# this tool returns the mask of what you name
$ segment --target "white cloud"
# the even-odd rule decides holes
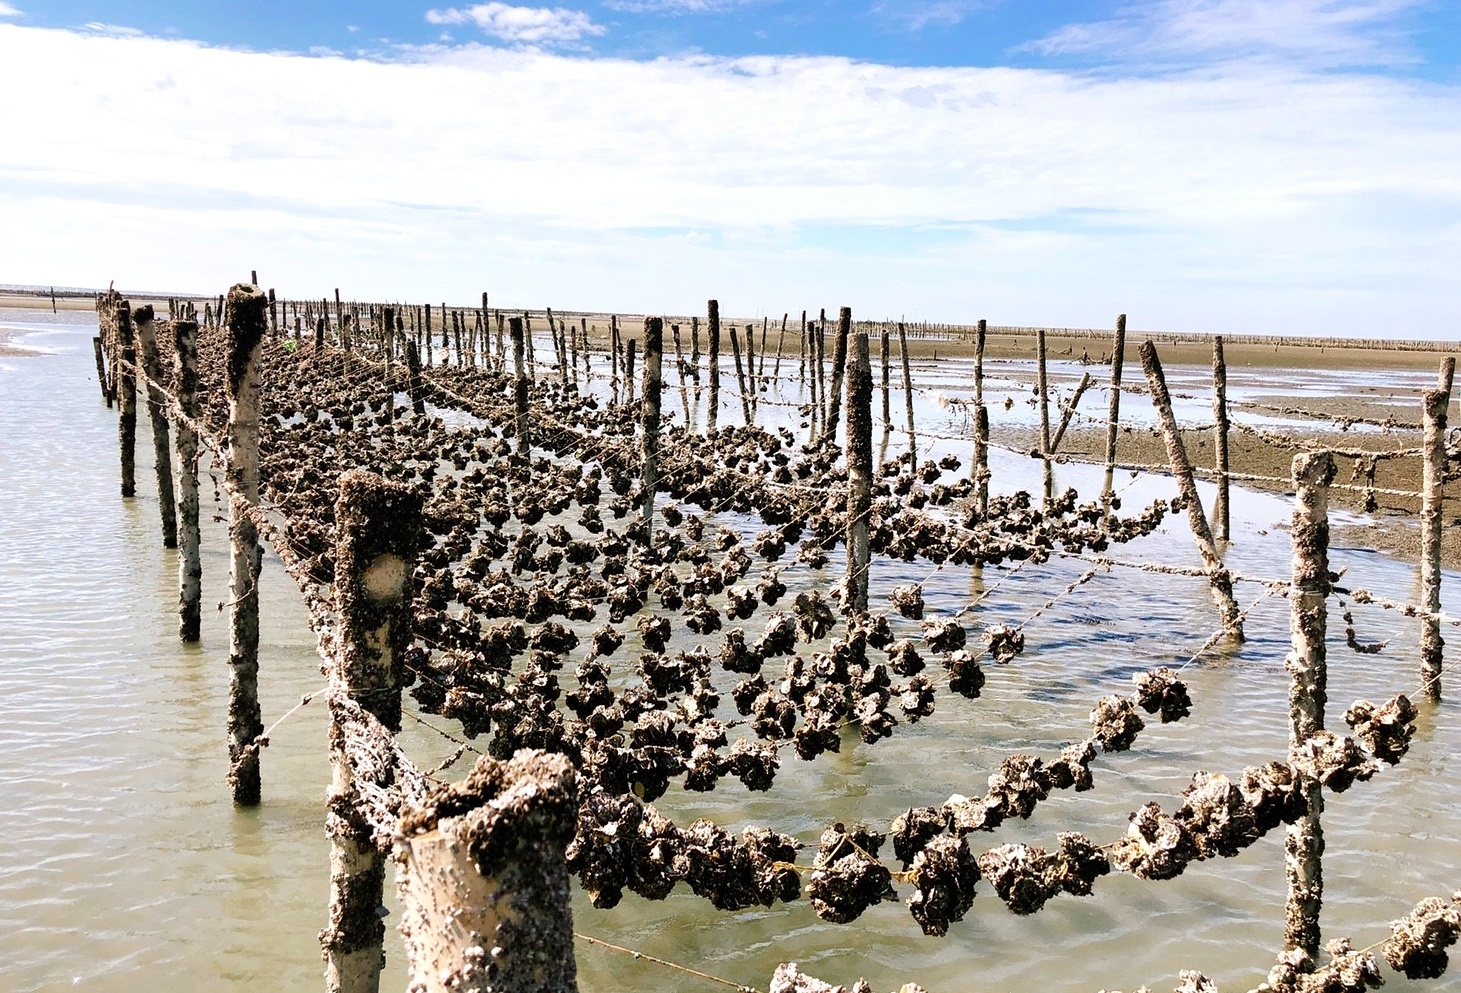
[[[604,0],[604,6],[614,10],[632,13],[718,13],[755,3],[760,0]]]
[[[860,313],[1100,325],[1124,309],[1142,327],[1454,335],[1454,301],[1461,297],[1455,233],[1461,226],[1461,88],[1253,64],[1139,79],[1011,69],[890,67],[834,58],[591,60],[485,46],[420,50],[411,64],[231,51],[151,38],[104,37],[0,25],[0,91],[33,94],[5,106],[6,131],[27,139],[0,144],[0,219],[25,239],[0,239],[0,270],[14,281],[211,287],[256,267],[283,290],[306,296],[340,284],[355,296],[437,299],[490,289],[506,303],[682,310],[715,295],[744,310],[851,304]],[[54,65],[69,67],[40,89],[32,81]]]
[[[536,45],[550,45],[576,42],[586,36],[604,35],[606,28],[594,22],[586,13],[565,8],[540,8],[511,5],[494,1],[465,8],[430,9],[425,14],[427,22],[436,25],[453,25],[474,24],[487,35],[513,44]]]
[[[19,17],[24,14],[17,8],[5,2],[0,2],[0,17]]]
[[[1068,25],[1024,48],[1052,55],[1093,52],[1132,56],[1223,57],[1261,55],[1283,55],[1331,65],[1378,65],[1405,61],[1411,58],[1405,37],[1395,24],[1397,16],[1417,6],[1422,0],[1147,0],[1127,4],[1117,17],[1102,21]]]

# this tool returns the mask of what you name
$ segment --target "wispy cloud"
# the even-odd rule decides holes
[[[678,14],[701,13],[718,13],[761,2],[766,0],[604,0],[604,6],[613,10],[631,13],[663,13]]]
[[[456,25],[475,24],[484,34],[512,44],[539,46],[575,43],[587,36],[602,36],[607,30],[582,12],[566,8],[514,6],[499,2],[491,2],[464,8],[429,9],[425,15],[427,22],[436,25]]]
[[[871,13],[885,20],[893,22],[910,31],[920,31],[927,27],[947,27],[959,24],[972,13],[990,6],[991,0],[877,0],[871,8]]]
[[[7,127],[28,139],[0,145],[0,214],[28,237],[0,241],[0,270],[19,280],[224,286],[252,267],[303,294],[350,284],[358,294],[429,297],[487,287],[535,305],[689,308],[711,295],[780,312],[796,300],[852,304],[862,312],[1098,324],[1124,309],[1143,327],[1370,330],[1451,335],[1461,278],[1454,264],[1461,213],[1461,87],[1249,63],[1150,77],[1008,69],[895,67],[837,58],[683,58],[648,61],[574,57],[483,44],[417,50],[407,62],[247,53],[154,38],[108,37],[0,25],[0,91],[33,94],[6,106]],[[32,81],[55,64],[69,69],[40,89]],[[97,156],[97,147],[126,147],[126,156]]]
[[[19,17],[24,14],[17,8],[0,0],[0,17]]]
[[[1420,0],[1148,0],[1125,4],[1114,18],[1094,22],[1070,24],[1023,47],[1046,55],[1089,54],[1143,57],[1211,58],[1216,57],[1288,56],[1324,65],[1387,65],[1412,59],[1406,36],[1398,23],[1399,16],[1418,6]]]

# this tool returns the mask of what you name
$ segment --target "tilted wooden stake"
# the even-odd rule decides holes
[[[1150,340],[1141,343],[1140,354],[1173,474],[1177,481],[1181,499],[1185,506],[1193,535],[1208,574],[1211,592],[1226,631],[1239,640],[1243,638],[1242,623],[1239,610],[1233,595],[1232,582],[1217,551],[1195,483],[1192,470],[1172,409],[1170,397],[1155,346]]]

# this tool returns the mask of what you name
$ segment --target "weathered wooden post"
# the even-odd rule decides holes
[[[890,398],[890,334],[885,326],[881,333],[880,349],[881,371],[881,398],[883,431],[881,447],[886,450],[891,434]]]
[[[753,421],[753,416],[745,378],[743,372],[740,344],[736,329],[733,325],[729,330],[730,339],[732,346],[735,374],[740,391],[740,397],[743,410],[744,423],[749,426]]]
[[[909,452],[911,463],[910,470],[917,467],[917,451],[914,415],[914,405],[910,362],[905,324],[899,321],[898,330],[902,367],[903,389],[904,389]]]
[[[635,385],[634,376],[638,346],[638,339],[630,338],[627,343],[625,370],[626,394],[626,403],[633,405],[635,393]]]
[[[801,313],[801,326],[799,336],[799,350],[800,384],[804,389],[807,385],[808,371],[808,363],[807,352],[808,346],[807,323],[807,314],[805,308]]]
[[[758,396],[756,356],[753,343],[754,337],[754,325],[745,325],[746,373],[746,379],[750,388],[749,400],[751,419],[747,424],[754,420],[757,409]]]
[[[164,407],[165,399],[161,386],[162,370],[157,348],[154,323],[154,307],[145,305],[134,310],[133,318],[142,368],[148,380],[148,409],[154,444],[154,456],[161,528],[164,548],[177,548],[177,526],[172,469],[169,424]]]
[[[1053,499],[1053,468],[1051,458],[1052,454],[1047,367],[1047,345],[1045,328],[1037,328],[1037,380],[1038,406],[1040,418],[1040,452],[1043,463],[1044,498],[1047,503]]]
[[[610,371],[612,402],[617,405],[619,401],[620,334],[616,315],[611,315],[610,324]]]
[[[707,302],[708,314],[708,346],[709,400],[707,412],[707,434],[712,434],[717,430],[720,386],[719,357],[720,353],[720,314],[718,300],[712,299]]]
[[[837,335],[834,352],[830,406],[824,432],[829,440],[835,442],[840,415],[841,397],[847,359],[848,339],[851,329],[851,309],[843,306],[839,312]]]
[[[115,364],[117,368],[119,419],[119,437],[121,461],[121,495],[125,498],[135,497],[136,396],[136,353],[133,324],[129,303],[124,300],[117,302],[115,311],[120,360]]]
[[[974,445],[971,474],[975,482],[975,509],[982,518],[987,512],[988,506],[990,472],[988,466],[989,428],[988,414],[984,399],[984,359],[987,337],[987,320],[979,319],[976,330],[976,346],[974,370]]]
[[[112,404],[112,397],[109,389],[102,337],[98,335],[93,337],[93,342],[98,379],[101,394],[106,406],[110,408]]]
[[[692,414],[688,389],[686,381],[686,368],[683,356],[679,324],[673,324],[671,328],[676,360],[677,378],[683,406],[686,430],[693,429]]]
[[[1124,356],[1124,346],[1126,327],[1126,314],[1120,314],[1117,318],[1111,360],[1111,374],[1105,460],[1106,465],[1103,488],[1103,509],[1109,512],[1114,494],[1114,472],[1116,455],[1120,397]]]
[[[419,993],[578,993],[573,927],[565,849],[574,836],[578,809],[577,775],[565,755],[524,749],[505,761],[482,757],[465,780],[450,787],[450,802],[404,816],[398,849],[398,885],[410,990]]]
[[[261,557],[256,525],[249,514],[259,501],[259,358],[267,326],[267,296],[255,285],[239,284],[230,289],[228,300],[226,376],[229,400],[227,481],[230,492],[230,669],[228,723],[230,766],[229,780],[236,805],[257,805],[261,797],[259,757],[255,741],[264,731],[257,689],[259,624],[258,586]]]
[[[1169,459],[1199,552],[1207,570],[1211,592],[1226,631],[1240,642],[1243,638],[1242,623],[1233,593],[1231,579],[1216,548],[1194,480],[1192,469],[1172,410],[1170,397],[1155,346],[1150,340],[1142,342],[1139,352]]]
[[[864,615],[868,612],[868,575],[870,560],[869,525],[873,474],[872,451],[872,382],[866,329],[859,329],[850,333],[850,357],[846,371],[846,396],[847,416],[846,461],[848,472],[848,521],[845,538],[847,553],[847,613],[849,618]],[[842,307],[839,320],[841,327],[850,329],[850,308]],[[839,329],[839,339],[845,341],[848,336]]]
[[[787,323],[789,317],[789,313],[784,313],[779,332],[777,343],[777,351],[772,375],[772,379],[780,389],[780,380],[779,378],[781,361],[782,360]]]
[[[270,330],[271,337],[277,340],[279,336],[278,310],[275,291],[272,287],[267,290],[268,299]]]
[[[384,404],[382,421],[386,424],[393,424],[395,415],[395,378],[394,374],[392,340],[394,321],[394,312],[392,308],[383,308],[383,324],[384,330],[382,339],[383,363]]]
[[[1326,625],[1326,600],[1330,590],[1327,551],[1329,528],[1327,516],[1328,488],[1336,470],[1331,453],[1324,452],[1295,455],[1292,471],[1296,494],[1292,523],[1292,572],[1290,626],[1292,649],[1285,661],[1289,676],[1289,760],[1296,763],[1307,740],[1324,727],[1327,692]],[[1323,835],[1320,820],[1324,803],[1321,784],[1307,772],[1299,772],[1308,806],[1307,814],[1285,828],[1285,873],[1288,887],[1285,911],[1285,945],[1290,948],[1302,948],[1317,955],[1320,939],[1320,913],[1323,887],[1322,872]]]
[[[529,391],[528,380],[525,365],[525,349],[523,319],[514,317],[509,319],[509,333],[512,345],[514,366],[515,430],[517,438],[517,450],[519,454],[526,456],[532,451],[529,436],[528,411]]]
[[[1226,542],[1230,539],[1229,470],[1229,422],[1226,393],[1227,378],[1222,335],[1216,335],[1214,339],[1213,366],[1215,433],[1215,447],[1216,493],[1213,514],[1217,540]]]
[[[1440,677],[1442,672],[1444,642],[1441,635],[1439,618],[1441,585],[1441,545],[1443,525],[1444,482],[1447,459],[1445,440],[1451,391],[1454,377],[1455,359],[1449,356],[1441,364],[1436,388],[1423,390],[1423,457],[1421,522],[1422,532],[1421,577],[1423,606],[1431,615],[1422,619],[1421,644],[1423,690],[1427,699],[1440,700],[1442,691]]]
[[[316,322],[313,346],[316,354],[322,353],[325,343],[328,318],[322,314],[317,318]]]
[[[418,348],[415,341],[408,338],[405,344],[405,354],[408,376],[408,391],[415,416],[424,416],[425,412],[421,375],[421,368]]]
[[[700,367],[701,355],[698,316],[692,315],[691,320],[692,356],[691,360],[692,376],[697,385],[697,402],[698,400],[698,385],[701,379]]]
[[[197,395],[199,380],[196,340],[198,326],[195,319],[180,319],[173,324],[175,342],[174,355],[177,400],[183,415],[176,427],[175,445],[178,459],[179,635],[184,643],[200,641],[201,601],[201,574],[198,478],[199,440],[193,425],[199,414]]]
[[[335,596],[340,622],[338,648],[329,673],[333,728],[330,736],[331,782],[328,790],[326,831],[330,838],[330,889],[327,924],[320,934],[326,965],[327,993],[376,993],[384,960],[382,899],[386,857],[373,843],[371,827],[359,811],[359,800],[342,725],[341,698],[355,703],[393,733],[401,728],[401,656],[412,640],[410,578],[422,535],[421,499],[407,486],[356,468],[343,474],[335,514],[336,533]]]
[[[663,322],[660,317],[646,317],[644,325],[644,362],[641,412],[642,430],[642,474],[641,489],[643,500],[642,514],[647,530],[652,534],[655,497],[658,480],[657,454],[659,449],[661,409]]]
[[[1054,456],[1058,452],[1060,445],[1084,393],[1090,385],[1091,379],[1089,373],[1083,373],[1082,377],[1068,404],[1063,409],[1060,423],[1051,441],[1050,455]]]

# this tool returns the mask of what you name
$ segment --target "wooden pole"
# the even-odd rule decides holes
[[[839,312],[839,316],[833,363],[829,413],[824,432],[829,440],[835,442],[840,415],[842,387],[847,359],[848,339],[851,329],[851,309],[843,306]]]
[[[675,351],[678,383],[683,405],[686,430],[693,428],[692,415],[688,388],[686,382],[686,368],[683,356],[679,324],[674,324],[672,328],[672,334]]]
[[[754,339],[754,325],[745,325],[746,376],[749,388],[749,403],[751,419],[748,423],[754,421],[757,410],[758,397],[757,376],[757,362],[753,343]]]
[[[1454,377],[1455,359],[1449,356],[1441,364],[1436,388],[1423,391],[1423,442],[1421,574],[1423,607],[1432,615],[1422,620],[1421,641],[1423,692],[1428,699],[1440,700],[1444,642],[1441,636],[1438,614],[1441,608],[1441,547],[1443,524],[1444,484],[1447,456],[1445,444],[1450,396]]]
[[[169,424],[165,409],[165,398],[160,386],[162,371],[157,348],[154,321],[154,308],[149,304],[136,309],[133,316],[142,368],[150,382],[147,391],[149,416],[153,435],[154,455],[161,529],[164,548],[177,548],[177,522],[173,480]]]
[[[842,307],[839,319],[839,349],[847,359],[846,341],[851,335],[850,361],[846,371],[846,394],[847,418],[846,461],[848,472],[848,521],[845,538],[847,553],[847,613],[850,618],[865,615],[868,609],[868,575],[870,560],[869,526],[873,474],[872,453],[872,385],[867,334],[865,330],[850,331],[851,308]]]
[[[173,326],[175,340],[174,357],[177,399],[186,420],[180,418],[176,428],[175,444],[178,463],[179,586],[179,635],[184,643],[194,643],[200,641],[201,601],[201,576],[199,503],[198,486],[199,440],[191,422],[198,418],[199,408],[197,397],[199,382],[196,340],[198,325],[195,319],[180,319]]]
[[[1126,314],[1120,314],[1117,318],[1111,360],[1111,374],[1105,460],[1106,465],[1103,488],[1103,507],[1108,513],[1114,496],[1114,472],[1116,455],[1120,397],[1124,357],[1124,347],[1126,328]]]
[[[707,302],[708,316],[708,366],[710,395],[707,413],[707,434],[712,434],[717,430],[720,386],[719,358],[720,352],[720,316],[718,300],[712,299]]]
[[[514,369],[515,431],[517,438],[517,450],[520,455],[529,456],[531,449],[529,434],[529,388],[526,370],[523,318],[513,317],[508,322],[513,353]]]
[[[386,857],[375,845],[370,826],[358,812],[359,800],[341,726],[341,698],[348,699],[378,719],[387,730],[399,732],[401,720],[400,658],[412,641],[411,575],[422,532],[421,498],[409,487],[356,468],[342,475],[336,510],[335,598],[340,620],[338,651],[329,672],[331,711],[334,727],[330,736],[331,782],[327,795],[330,877],[328,921],[320,936],[326,964],[326,988],[329,993],[376,993],[384,961],[382,900]]]
[[[228,302],[226,379],[229,399],[227,479],[230,491],[230,613],[228,734],[230,762],[229,779],[236,805],[258,805],[261,797],[259,758],[255,741],[264,731],[257,689],[259,627],[258,585],[261,557],[256,525],[247,512],[259,501],[259,425],[260,355],[267,328],[267,296],[255,285],[239,284],[230,289]]]
[[[1071,399],[1062,412],[1061,421],[1051,441],[1051,453],[1052,457],[1059,449],[1060,444],[1084,393],[1090,385],[1091,379],[1089,373],[1084,373]]]
[[[642,421],[642,471],[641,492],[643,501],[642,514],[646,527],[652,535],[655,496],[658,480],[657,458],[661,416],[663,329],[663,320],[658,317],[646,317],[644,325],[644,362],[641,413]]]
[[[700,371],[701,353],[699,331],[698,316],[692,316],[691,320],[692,354],[691,362],[692,370],[692,376],[698,387],[701,377]]]
[[[135,371],[136,353],[133,323],[129,304],[124,299],[116,304],[116,325],[121,361],[115,364],[117,368],[119,419],[119,438],[121,458],[121,495],[125,498],[135,497],[136,395],[136,376]]]
[[[453,805],[407,816],[404,837],[398,845],[398,887],[410,989],[415,993],[578,993],[573,927],[565,849],[574,836],[579,803],[576,772],[566,756],[525,748],[506,761],[481,756],[466,780],[451,787]]]
[[[618,327],[617,316],[611,315],[610,340],[610,370],[612,402],[617,405],[619,401],[619,366],[620,336]]]
[[[1229,422],[1226,393],[1227,379],[1222,335],[1214,336],[1213,366],[1215,430],[1215,445],[1216,493],[1213,512],[1214,524],[1217,540],[1227,542],[1230,537],[1229,468]]]
[[[1047,465],[1052,451],[1047,364],[1047,346],[1045,328],[1038,328],[1036,333],[1037,341],[1037,382],[1036,387],[1039,405],[1041,454]]]
[[[1139,352],[1169,459],[1198,549],[1208,573],[1211,592],[1226,631],[1241,642],[1243,638],[1242,623],[1232,589],[1231,577],[1224,567],[1215,545],[1194,480],[1192,469],[1172,410],[1170,397],[1155,346],[1149,339],[1143,342]]]
[[[638,339],[630,338],[627,343],[625,369],[626,395],[626,403],[633,404],[635,395],[635,385],[634,376],[638,346]]]
[[[799,337],[799,351],[800,381],[803,388],[807,385],[808,368],[807,353],[808,344],[806,311],[804,309],[801,313],[801,327]]]
[[[905,324],[899,321],[898,330],[902,368],[903,388],[904,392],[908,438],[908,447],[911,463],[910,470],[917,467],[917,451],[914,416],[914,406],[910,362]]]
[[[1296,763],[1307,740],[1323,728],[1327,694],[1326,625],[1326,600],[1330,590],[1327,551],[1329,528],[1327,516],[1328,487],[1335,474],[1334,460],[1328,452],[1295,455],[1292,471],[1296,494],[1292,523],[1292,573],[1290,625],[1292,648],[1285,662],[1289,675],[1289,762]],[[1323,887],[1322,870],[1323,835],[1320,819],[1324,803],[1321,784],[1307,773],[1299,772],[1308,804],[1307,814],[1286,827],[1285,846],[1286,903],[1285,912],[1285,945],[1317,954],[1320,941],[1320,913]]]
[[[733,354],[735,372],[739,388],[745,424],[750,425],[753,421],[753,416],[745,378],[743,372],[740,344],[736,329],[733,325],[729,331]]]
[[[102,397],[107,407],[112,408],[112,397],[109,389],[102,337],[98,335],[93,337],[93,341],[98,380]]]
[[[879,458],[880,464],[886,457],[886,452],[891,435],[890,396],[890,336],[886,326],[881,332],[880,349],[881,371],[881,402],[883,430]]]
[[[408,338],[405,344],[405,354],[408,376],[408,391],[415,416],[425,416],[424,395],[422,385],[419,352],[415,341]]]
[[[974,405],[975,411],[973,465],[970,470],[975,483],[975,509],[981,518],[988,512],[990,473],[988,467],[989,427],[988,415],[984,397],[984,359],[987,335],[987,320],[979,319],[976,330],[976,347],[974,367]]]
[[[776,356],[772,375],[772,379],[780,388],[780,381],[779,376],[784,346],[784,342],[789,314],[784,313],[778,336]]]

